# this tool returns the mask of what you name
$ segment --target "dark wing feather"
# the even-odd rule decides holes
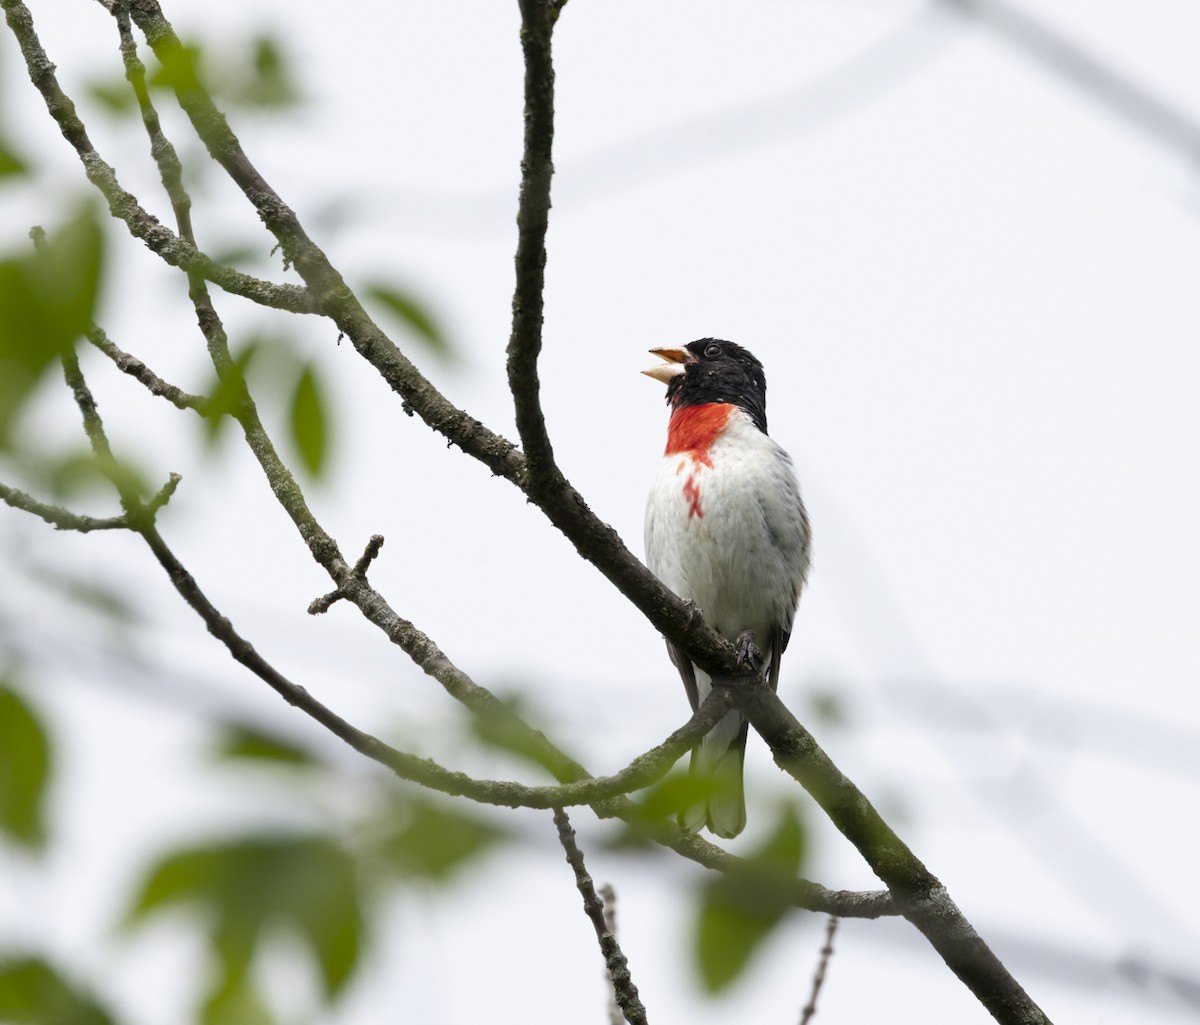
[[[699,705],[698,689],[695,674],[695,667],[683,649],[667,641],[666,644],[670,659],[680,673],[691,708],[695,712]]]
[[[772,691],[777,691],[780,671],[781,656],[787,645],[791,632],[777,626],[771,630],[768,642],[768,656],[770,660],[768,680]]]

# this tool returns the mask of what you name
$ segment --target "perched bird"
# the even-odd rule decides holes
[[[810,529],[790,456],[767,434],[765,377],[761,363],[742,346],[709,337],[680,347],[649,350],[666,362],[643,372],[667,386],[666,400],[671,409],[665,452],[646,505],[645,548],[648,566],[669,589],[699,608],[707,624],[742,648],[750,637],[766,660],[764,672],[772,688],[777,688],[781,655],[787,646],[800,593],[809,567]],[[691,772],[713,786],[709,799],[681,812],[681,826],[692,831],[704,826],[720,837],[735,837],[746,825],[742,766],[749,725],[733,710],[724,716],[692,752]],[[711,691],[711,678],[669,641],[668,651],[683,680],[693,711]]]

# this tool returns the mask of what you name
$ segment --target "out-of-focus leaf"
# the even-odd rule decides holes
[[[148,85],[152,88],[189,92],[197,89],[202,77],[201,71],[204,60],[204,55],[201,47],[195,43],[181,44],[158,50],[159,66],[152,71],[148,79]]]
[[[277,1021],[250,978],[243,977],[235,980],[219,979],[217,985],[204,1001],[200,1018],[202,1025],[274,1025]]]
[[[0,830],[11,839],[30,848],[40,848],[45,841],[44,804],[52,766],[52,754],[49,736],[34,710],[7,681],[0,679]]]
[[[103,233],[95,207],[88,203],[66,224],[48,237],[44,245],[28,248],[0,262],[0,448],[7,444],[14,416],[49,365],[81,336],[91,323],[99,289],[103,260]]]
[[[279,42],[269,36],[260,36],[254,40],[250,73],[239,87],[231,94],[230,98],[247,106],[275,108],[294,105],[300,100],[300,94],[295,85],[292,73]]]
[[[697,964],[703,985],[710,992],[718,992],[726,988],[739,977],[790,907],[789,886],[796,877],[805,855],[805,832],[795,807],[786,806],[775,831],[760,852],[748,859],[745,869],[736,874],[722,875],[709,882],[702,891],[697,925],[695,931]]]
[[[215,262],[229,266],[244,266],[263,262],[268,255],[266,247],[256,246],[248,243],[241,245],[234,244],[213,251],[209,254]]]
[[[91,450],[79,450],[60,457],[49,464],[49,484],[55,497],[62,498],[75,496],[90,490],[99,489],[110,493],[114,487],[131,492],[142,498],[148,498],[151,493],[147,478],[127,461],[106,460],[102,462]]]
[[[420,339],[425,342],[433,354],[449,362],[454,355],[446,336],[428,307],[409,292],[389,285],[377,283],[367,286],[366,294],[381,304]]]
[[[28,165],[8,143],[6,139],[0,137],[0,178],[23,174],[28,171]]]
[[[293,438],[306,468],[315,477],[319,477],[325,468],[328,454],[328,424],[325,403],[314,365],[310,363],[304,366],[297,380],[291,402],[291,425]]]
[[[674,822],[683,811],[707,800],[717,789],[715,782],[684,770],[675,771],[644,790],[634,798],[633,805],[635,816],[627,818],[625,827],[613,843],[613,847],[639,847],[649,842],[654,830],[665,821]]]
[[[102,582],[91,581],[44,565],[33,565],[30,572],[38,581],[79,606],[99,613],[115,624],[126,625],[139,623],[143,620],[139,610],[130,600],[128,595]]]
[[[386,833],[377,851],[394,870],[407,877],[444,882],[469,860],[482,855],[507,839],[507,833],[482,817],[441,803],[412,797],[394,817],[400,824]]]
[[[528,715],[523,696],[511,693],[501,697],[501,704],[480,710],[469,719],[469,729],[482,742],[497,749],[509,752],[545,769],[553,776],[570,770],[569,759],[556,755],[549,749],[543,736],[531,732],[521,720],[539,717]]]
[[[50,963],[39,957],[17,957],[0,960],[0,1021],[17,1025],[113,1025],[114,1018],[89,995],[70,983]]]
[[[255,339],[250,342],[234,357],[233,364],[219,379],[203,409],[206,441],[211,445],[216,441],[227,417],[231,417],[239,411],[247,393],[246,373],[257,355],[262,344],[261,340]]]
[[[97,79],[87,84],[86,89],[89,96],[111,113],[121,115],[125,114],[136,108],[136,97],[130,85],[123,76],[101,80]]]
[[[240,986],[268,929],[275,928],[289,930],[306,945],[320,970],[326,996],[331,999],[340,993],[357,964],[365,933],[359,884],[351,857],[335,841],[323,836],[280,836],[270,835],[184,850],[166,857],[150,871],[126,918],[129,924],[136,924],[155,911],[179,905],[198,910],[211,927],[210,939],[229,987]]]
[[[809,691],[807,702],[814,720],[832,726],[844,726],[848,724],[849,718],[842,696],[834,689]]]
[[[296,743],[252,726],[242,725],[232,725],[227,727],[216,749],[218,756],[230,759],[244,759],[304,767],[320,767],[324,763],[316,756]]]

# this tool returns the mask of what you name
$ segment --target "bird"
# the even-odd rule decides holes
[[[647,500],[644,537],[647,566],[665,586],[699,610],[704,622],[748,654],[751,639],[763,659],[762,673],[774,691],[778,688],[780,658],[788,644],[810,563],[811,530],[791,457],[767,432],[765,373],[761,362],[744,347],[720,338],[703,338],[679,347],[650,349],[664,362],[642,372],[666,386],[666,404],[671,408],[665,451]],[[743,769],[748,724],[737,710],[729,711],[691,752],[690,772],[708,795],[680,811],[680,826],[690,833],[704,827],[722,839],[737,836],[746,826]],[[712,679],[668,639],[668,654],[681,675],[693,712],[711,691]]]

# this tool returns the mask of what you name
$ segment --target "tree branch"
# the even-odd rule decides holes
[[[81,160],[86,176],[104,197],[113,216],[125,223],[131,234],[143,241],[149,249],[169,264],[199,274],[229,292],[248,298],[260,305],[298,313],[312,313],[317,309],[307,288],[264,281],[218,263],[173,233],[140,205],[134,196],[121,187],[113,168],[100,157],[93,145],[72,101],[62,90],[54,73],[55,67],[49,60],[35,32],[31,16],[23,0],[0,0],[9,26],[19,43],[30,79],[42,95],[50,114]]]
[[[42,502],[16,488],[0,483],[0,501],[16,509],[31,513],[60,530],[66,530],[84,533],[101,530],[132,529],[125,515],[103,518],[99,518],[72,512],[60,506]]]
[[[575,877],[576,886],[582,896],[585,913],[593,925],[617,1004],[629,1025],[647,1025],[647,1016],[628,966],[628,962],[606,920],[604,904],[596,892],[592,878],[586,869],[583,854],[576,841],[576,834],[565,811],[560,808],[554,808],[554,818],[559,838]]]
[[[88,331],[86,337],[95,348],[111,360],[118,369],[142,383],[151,394],[162,397],[180,409],[189,409],[202,414],[208,400],[205,396],[191,394],[157,376],[140,360],[116,346],[103,329],[93,325]]]
[[[998,1021],[1020,1025],[1048,1025],[1048,1018],[993,953],[953,901],[945,887],[890,828],[867,799],[839,769],[769,687],[761,683],[755,687],[735,687],[737,707],[769,745],[776,763],[803,786],[844,836],[849,839],[896,899],[900,912],[924,935],[950,968]]]
[[[829,962],[833,953],[833,941],[839,919],[835,916],[830,916],[826,926],[823,945],[819,953],[819,960],[812,981],[809,999],[802,1011],[799,1025],[809,1025],[815,1016],[817,1007],[817,1000],[824,982]]]
[[[524,147],[517,219],[518,243],[515,258],[516,283],[512,305],[512,328],[507,354],[508,383],[514,402],[516,422],[529,470],[526,485],[532,495],[544,493],[550,485],[562,485],[541,407],[537,361],[542,347],[544,272],[547,257],[545,243],[550,206],[554,105],[554,75],[551,56],[552,29],[557,13],[548,0],[520,0],[522,24],[521,38],[524,55]]]

